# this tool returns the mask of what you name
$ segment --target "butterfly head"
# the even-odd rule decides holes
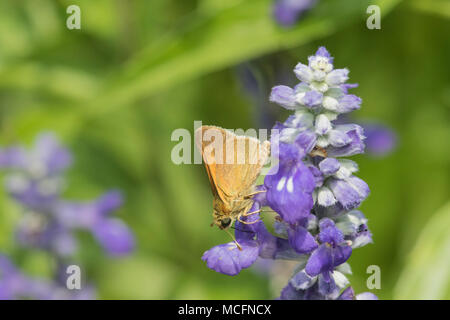
[[[225,217],[217,220],[217,225],[218,225],[220,229],[226,229],[231,226],[232,222],[233,222],[231,218],[229,217]]]

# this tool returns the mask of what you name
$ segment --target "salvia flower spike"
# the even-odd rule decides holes
[[[235,223],[235,237],[242,247],[240,251],[233,242],[217,246],[205,252],[202,258],[210,269],[229,275],[237,275],[242,269],[250,267],[257,259],[285,259],[299,261],[296,270],[280,294],[279,299],[377,299],[372,293],[355,294],[346,276],[351,270],[347,262],[353,250],[372,242],[372,236],[368,228],[366,217],[357,209],[369,194],[369,186],[356,175],[359,166],[347,157],[364,152],[364,129],[356,124],[342,122],[337,118],[361,107],[362,99],[347,92],[356,85],[346,83],[349,78],[349,69],[334,68],[334,59],[324,47],[320,47],[315,54],[309,57],[307,64],[298,63],[293,70],[299,82],[294,88],[282,85],[273,87],[269,100],[294,113],[282,123],[276,123],[272,129],[271,144],[280,162],[266,176],[263,184],[257,188],[267,191],[255,197],[252,212],[267,205],[278,214],[274,227],[275,233],[271,233],[262,221],[252,224]],[[247,219],[258,219],[260,214],[254,214]]]

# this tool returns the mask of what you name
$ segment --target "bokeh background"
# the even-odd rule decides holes
[[[176,165],[171,162],[171,132],[180,127],[193,132],[194,119],[228,128],[268,127],[274,120],[284,120],[287,114],[267,101],[270,86],[295,83],[293,67],[324,44],[335,58],[335,66],[350,68],[350,82],[360,83],[352,92],[363,98],[362,108],[354,114],[354,120],[379,122],[393,130],[398,138],[396,148],[384,156],[361,155],[353,158],[360,164],[359,176],[369,184],[372,193],[360,208],[368,218],[375,243],[354,251],[350,260],[353,270],[350,280],[356,292],[366,291],[367,265],[380,265],[382,278],[382,289],[371,291],[383,299],[450,299],[450,175],[449,170],[450,108],[450,2],[445,0],[376,1],[356,0],[323,0],[292,27],[282,27],[272,18],[272,0],[70,0],[2,0],[0,4],[0,146],[31,143],[39,132],[53,131],[74,154],[74,165],[69,172],[66,198],[91,199],[112,188],[121,189],[125,202],[118,215],[130,226],[136,237],[136,251],[127,257],[112,258],[104,254],[87,234],[79,234],[81,245],[75,258],[97,289],[99,298],[112,299],[271,299],[276,297],[276,285],[262,268],[251,268],[232,278],[209,270],[200,259],[206,249],[229,240],[227,234],[210,227],[212,198],[204,168],[200,165]],[[13,231],[21,217],[21,208],[1,189],[0,194],[0,252],[14,256],[18,250]],[[50,274],[51,257],[38,249],[20,253],[20,268],[29,275],[46,278]],[[379,4],[382,16],[381,30],[367,30],[368,4]],[[73,3],[81,7],[81,30],[68,30],[66,8]]]

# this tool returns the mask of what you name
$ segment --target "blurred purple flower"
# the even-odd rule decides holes
[[[281,25],[286,26],[290,26],[296,23],[301,17],[303,13],[310,9],[316,4],[316,0],[276,0],[273,7],[273,14],[276,21]]]
[[[58,141],[52,134],[46,133],[38,136],[33,147],[29,151],[22,147],[12,147],[0,151],[0,168],[8,169],[9,173],[6,177],[6,188],[10,195],[27,208],[31,210],[42,211],[47,211],[58,198],[64,189],[64,180],[62,176],[64,172],[70,165],[72,161],[70,153],[60,145]]]
[[[70,229],[85,229],[91,231],[95,237],[106,251],[111,255],[116,256],[124,255],[130,253],[134,248],[135,242],[133,234],[129,229],[121,220],[110,217],[112,212],[118,209],[122,204],[122,195],[116,191],[110,191],[95,201],[89,202],[76,202],[62,201],[55,206],[55,216],[58,221]]]
[[[133,251],[135,244],[134,236],[126,225],[119,219],[110,218],[108,219],[104,219],[98,223],[94,225],[92,231],[95,237],[106,251],[113,256],[119,256],[126,255]]]
[[[112,217],[112,212],[121,207],[123,201],[122,196],[119,192],[115,191],[108,192],[94,201],[86,202],[78,202],[63,200],[61,196],[65,184],[64,179],[64,174],[72,162],[72,157],[68,150],[61,146],[57,139],[52,134],[43,134],[38,136],[33,147],[28,150],[22,147],[12,147],[0,150],[0,168],[7,171],[6,182],[5,186],[8,192],[24,209],[24,213],[16,228],[16,237],[20,246],[27,248],[45,250],[55,258],[57,264],[55,279],[60,279],[62,269],[73,256],[77,249],[77,242],[74,235],[75,231],[81,229],[91,232],[106,252],[113,256],[120,256],[131,253],[135,245],[134,235],[124,222],[117,218]],[[14,298],[29,297],[35,299],[85,299],[93,297],[93,289],[89,287],[75,293],[68,292],[56,283],[28,278],[14,268],[6,257],[0,255],[0,269],[2,273],[0,283],[0,298]]]
[[[71,291],[53,281],[36,278],[28,277],[18,270],[6,256],[0,254],[0,300],[32,299],[39,300],[65,300],[69,299],[78,300],[89,300],[95,298],[95,293],[91,286],[85,286],[83,289]]]
[[[393,130],[392,130],[387,127],[380,124],[363,124],[364,132],[366,137],[365,141],[366,147],[366,151],[370,154],[374,156],[381,157],[386,155],[390,153],[395,148],[397,143],[397,139],[396,135]]]

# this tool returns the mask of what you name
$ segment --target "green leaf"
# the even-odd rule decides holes
[[[394,290],[394,299],[450,299],[450,235],[449,231],[450,225],[450,201],[434,215],[433,215],[421,233],[405,264],[405,268],[401,273],[398,281]]]
[[[415,9],[423,12],[438,15],[445,18],[450,18],[450,1],[446,0],[414,0],[409,3],[410,6]]]

